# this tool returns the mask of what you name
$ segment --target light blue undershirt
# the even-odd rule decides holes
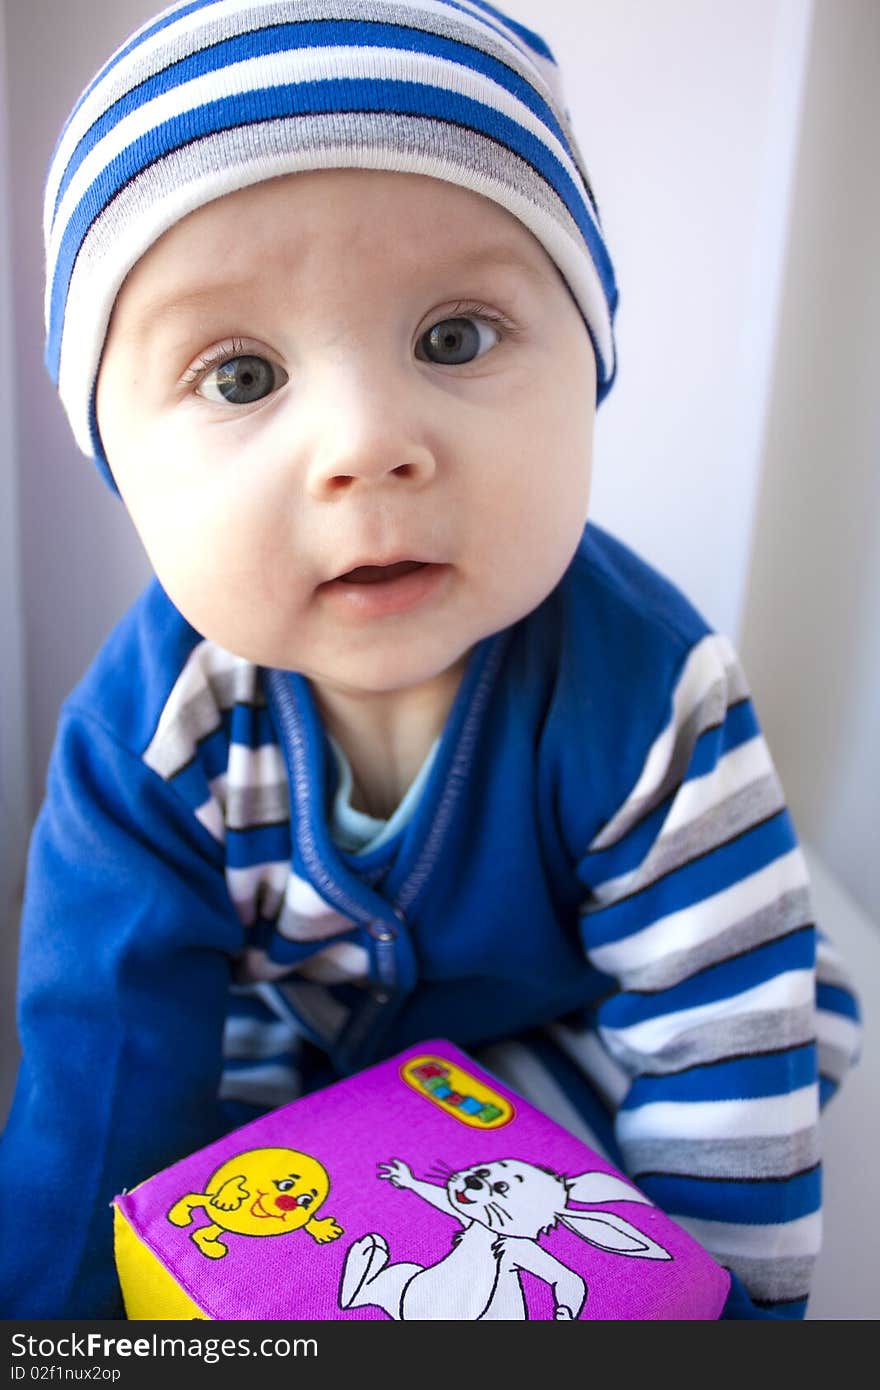
[[[329,816],[329,828],[332,839],[341,849],[354,853],[365,853],[375,849],[388,840],[406,825],[412,817],[435,757],[440,742],[439,738],[434,742],[416,776],[393,813],[386,821],[352,807],[353,773],[349,762],[339,743],[328,733],[329,742],[337,764],[339,783]]]

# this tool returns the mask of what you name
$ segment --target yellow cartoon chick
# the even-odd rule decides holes
[[[203,1208],[214,1224],[192,1230],[191,1238],[205,1256],[216,1259],[226,1255],[228,1247],[221,1238],[224,1232],[255,1236],[278,1235],[304,1228],[318,1244],[336,1240],[344,1231],[332,1217],[316,1220],[313,1215],[326,1199],[330,1185],[328,1174],[318,1160],[289,1148],[263,1148],[245,1152],[225,1162],[210,1178],[203,1193],[191,1193],[179,1199],[168,1212],[168,1221],[183,1228],[192,1223],[194,1208]]]

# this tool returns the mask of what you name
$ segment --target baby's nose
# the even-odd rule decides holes
[[[470,1174],[465,1180],[465,1186],[472,1190],[478,1190],[482,1188],[483,1184],[482,1180]]]
[[[287,1211],[297,1208],[298,1203],[295,1197],[285,1194],[281,1194],[275,1198],[276,1205],[280,1210]]]
[[[316,500],[331,500],[356,487],[381,484],[415,487],[423,486],[434,475],[435,465],[429,451],[416,445],[405,451],[399,448],[389,449],[380,446],[373,449],[361,449],[349,448],[325,453],[313,466],[309,474],[309,491]]]
[[[308,490],[316,500],[333,500],[349,490],[375,486],[416,488],[424,485],[434,477],[437,465],[434,451],[421,425],[387,395],[380,400],[372,398],[367,390],[349,390],[343,392],[332,415],[324,414],[317,427],[307,475]]]

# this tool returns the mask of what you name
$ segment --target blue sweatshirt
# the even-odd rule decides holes
[[[666,579],[592,524],[563,580],[534,613],[474,648],[412,815],[398,831],[362,855],[338,847],[327,825],[340,774],[305,677],[256,667],[199,636],[154,582],[117,628],[62,711],[44,802],[32,841],[22,929],[19,1014],[24,1063],[0,1152],[0,1310],[5,1317],[110,1317],[122,1315],[112,1256],[111,1198],[254,1115],[427,1037],[445,1036],[509,1073],[595,1133],[612,1159],[735,1274],[729,1316],[802,1316],[820,1236],[819,1110],[857,1054],[857,1005],[833,948],[814,923],[803,857],[734,652]]]

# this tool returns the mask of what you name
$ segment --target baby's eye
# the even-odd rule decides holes
[[[492,1191],[498,1195],[505,1196],[509,1189],[508,1184],[502,1180],[492,1185]]]
[[[285,384],[289,378],[283,369],[266,359],[255,355],[241,355],[230,358],[213,367],[203,376],[196,389],[197,393],[209,400],[236,405],[245,405],[261,400]]]
[[[429,361],[447,365],[457,365],[469,362],[482,355],[496,345],[500,338],[500,332],[489,323],[475,317],[452,317],[441,320],[419,338],[417,355]]]
[[[295,1185],[292,1179],[285,1179],[283,1180],[274,1180],[274,1184],[280,1192],[285,1192]]]

